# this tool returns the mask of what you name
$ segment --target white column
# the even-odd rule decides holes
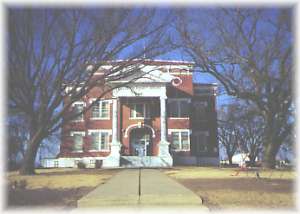
[[[170,144],[167,140],[167,129],[166,106],[166,99],[167,99],[166,95],[162,95],[161,97],[160,95],[160,110],[161,118],[160,116],[161,122],[161,140],[159,144],[159,156],[163,161],[163,166],[170,167],[173,165],[173,159],[170,154],[169,151],[169,144]]]
[[[113,99],[112,114],[112,144],[115,144],[113,143],[118,142],[118,117],[117,119],[118,115],[118,103],[117,99]]]
[[[110,155],[106,157],[103,161],[103,166],[104,168],[119,167],[120,165],[120,152],[121,144],[118,140],[118,101],[117,99],[113,99],[112,112],[112,135],[111,150]]]
[[[165,129],[167,129],[166,125],[167,127],[166,120],[166,98],[165,96],[161,96],[160,99],[160,112],[161,118],[160,116],[161,124],[161,142],[167,142],[167,130]]]

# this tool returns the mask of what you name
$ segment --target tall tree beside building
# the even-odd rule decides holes
[[[8,33],[7,40],[8,46],[7,50],[8,54],[8,108],[20,113],[28,121],[29,137],[22,167],[20,170],[20,174],[34,174],[34,164],[38,149],[42,141],[61,128],[63,116],[65,121],[71,120],[83,113],[86,109],[72,114],[68,111],[73,103],[81,99],[95,86],[102,87],[104,92],[89,107],[95,103],[106,93],[113,89],[109,82],[135,74],[138,69],[130,65],[138,63],[132,61],[145,55],[149,58],[159,55],[165,51],[166,43],[163,38],[166,23],[170,22],[166,11],[159,14],[157,10],[138,8],[133,9],[127,8],[70,9],[8,8]],[[128,59],[112,69],[108,68],[96,77],[93,75],[104,62],[124,58]],[[64,96],[68,96],[68,104],[62,105]],[[129,66],[126,72],[119,72]]]
[[[7,160],[6,166],[8,170],[16,170],[19,166],[19,162],[18,160],[24,157],[26,145],[28,138],[28,128],[26,125],[26,121],[21,120],[23,119],[23,118],[11,112],[11,115],[6,122],[6,123],[8,127],[7,139],[6,139],[8,143],[6,148]]]
[[[223,9],[208,9],[204,10],[193,9],[189,9],[185,11],[178,11],[178,17],[176,28],[180,36],[174,43],[176,47],[180,47],[195,61],[198,72],[202,72],[210,74],[217,78],[224,87],[228,95],[231,95],[249,102],[256,105],[259,110],[259,114],[263,117],[264,127],[263,139],[264,155],[264,167],[275,167],[275,157],[281,145],[288,136],[292,134],[295,120],[294,115],[294,105],[292,89],[293,84],[292,59],[293,43],[294,39],[292,29],[293,24],[292,21],[293,12],[292,8],[237,8],[235,9],[229,8]]]

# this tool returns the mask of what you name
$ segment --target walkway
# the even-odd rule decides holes
[[[173,180],[158,170],[152,169],[127,169],[122,171],[113,177],[106,183],[97,187],[96,189],[85,196],[78,201],[78,207],[88,207],[105,206],[109,207],[122,206],[133,206],[137,205],[148,206],[172,206],[177,205],[181,206],[184,205],[200,207],[206,209],[202,204],[202,199],[188,189]]]

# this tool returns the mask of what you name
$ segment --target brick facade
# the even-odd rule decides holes
[[[180,160],[180,157],[194,157],[195,161],[199,157],[203,158],[208,157],[218,158],[217,133],[217,128],[215,102],[215,90],[216,86],[212,84],[193,84],[192,63],[165,61],[149,61],[145,64],[152,65],[159,65],[162,72],[167,73],[175,77],[176,84],[166,84],[167,108],[167,116],[166,120],[167,136],[167,141],[171,144],[170,148],[173,158]],[[159,146],[161,139],[161,126],[160,103],[160,97],[119,97],[117,106],[118,116],[117,133],[121,145],[120,156],[133,156],[134,152],[131,143],[133,130],[141,129],[141,125],[149,134],[151,142],[147,148],[147,154],[151,156],[158,156],[159,152]],[[110,151],[91,151],[91,137],[88,130],[112,130],[113,107],[111,100],[113,96],[111,93],[102,98],[109,100],[109,118],[105,119],[94,119],[91,117],[92,113],[91,109],[86,112],[83,117],[83,121],[72,121],[64,124],[62,131],[62,142],[58,158],[106,157],[110,154]],[[173,139],[172,138],[172,130],[189,130],[189,143],[190,149],[182,151],[172,150]],[[170,107],[169,100],[186,99],[189,107],[189,116],[182,118],[175,118],[170,116]],[[144,103],[151,111],[149,118],[140,118],[136,119],[130,117],[131,105],[137,103]],[[84,132],[82,151],[73,151],[74,145],[74,138],[71,132]],[[101,94],[101,88],[95,88],[81,101],[88,104],[91,100]],[[205,105],[204,112],[197,114],[198,109],[196,105]],[[199,146],[201,139],[204,135],[207,136],[205,146]],[[192,69],[180,69],[180,66],[188,66]],[[193,161],[193,163],[183,161],[183,164],[198,164]],[[179,160],[173,163],[181,164]],[[112,140],[111,133],[108,141]],[[68,102],[67,96],[64,102]],[[173,70],[171,66],[176,66]],[[203,87],[203,94],[201,91]],[[204,109],[200,106],[202,111]],[[180,138],[182,140],[183,134]]]

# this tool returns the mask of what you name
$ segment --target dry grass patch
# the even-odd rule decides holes
[[[256,177],[256,171],[258,171],[261,178],[285,179],[295,179],[297,174],[295,171],[287,170],[260,170],[250,169],[247,171],[241,171],[238,176],[234,176],[239,168],[229,168],[209,167],[177,167],[169,170],[165,170],[166,174],[177,179],[184,179],[207,178],[212,178],[216,179],[233,178],[231,179],[238,178],[245,178]]]
[[[8,199],[7,203],[8,207],[19,206],[48,206],[71,207],[76,207],[76,201],[85,195],[99,185],[106,182],[112,176],[120,170],[89,169],[79,170],[81,169],[38,169],[36,175],[28,176],[19,175],[18,172],[10,172],[7,174],[8,190]],[[12,188],[14,183],[23,183],[27,184],[22,188]]]
[[[255,171],[240,172],[238,176],[231,176],[236,174],[236,169],[225,169],[209,167],[180,167],[169,170],[165,170],[165,173],[193,191],[203,199],[205,205],[212,209],[242,209],[240,208],[270,209],[274,208],[279,209],[295,209],[295,190],[294,181],[296,177],[296,172],[292,171],[264,170],[265,171],[260,170],[260,179],[256,178]]]
[[[206,199],[210,201],[204,201],[208,203],[208,206],[213,209],[222,209],[227,208],[225,209],[236,208],[244,208],[267,209],[277,208],[286,209],[290,209],[295,208],[295,198],[291,194],[281,193],[271,193],[256,191],[239,192],[228,189],[221,190],[214,190],[202,192],[203,191],[198,191],[198,195],[206,195]]]
[[[8,177],[9,182],[13,182],[15,181],[20,182],[21,180],[25,180],[27,184],[26,189],[32,189],[47,188],[52,189],[67,188],[90,187],[94,187],[102,183],[113,175],[113,171],[96,170],[90,171],[92,170],[73,170],[61,171],[63,170],[56,171],[38,170],[36,175],[30,176],[26,176],[18,175],[18,173],[11,173]]]

